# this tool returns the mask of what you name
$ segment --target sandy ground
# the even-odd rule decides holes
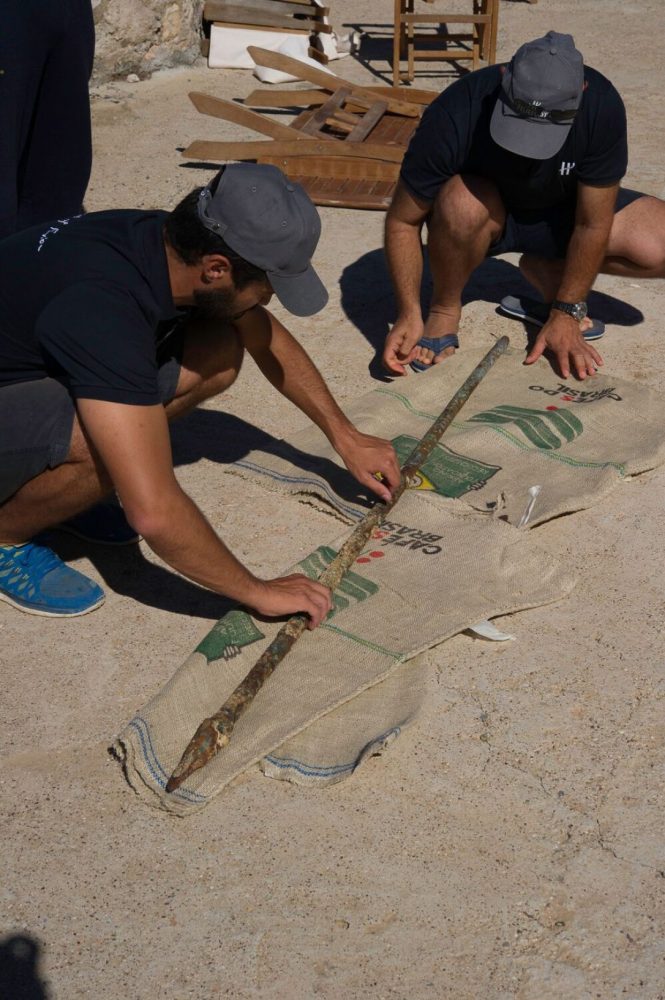
[[[433,651],[438,676],[420,723],[347,782],[315,794],[249,772],[200,815],[178,821],[142,806],[105,750],[113,735],[166,680],[220,614],[220,601],[168,573],[147,550],[112,553],[58,540],[56,549],[106,586],[107,604],[90,616],[67,622],[34,618],[0,606],[0,633],[4,678],[1,712],[0,994],[1,998],[212,998],[449,1000],[662,999],[665,995],[663,804],[664,692],[663,470],[624,483],[605,503],[537,529],[538,541],[575,568],[580,584],[569,601],[512,617],[506,625],[519,641],[502,647],[460,636]],[[254,426],[283,437],[302,424],[301,415],[264,386],[249,364],[229,395],[190,417],[175,434],[179,478],[238,555],[258,572],[273,576],[336,530],[331,518],[224,474],[224,464],[250,447]],[[242,97],[256,85],[250,73],[210,71],[203,64],[136,84],[116,83],[94,91],[95,162],[88,208],[168,206],[211,173],[185,165],[176,150],[195,138],[245,136],[245,132],[198,116],[185,97],[189,88]],[[502,0],[499,57],[550,28],[572,32],[589,63],[613,78],[628,106],[631,150],[628,184],[662,196],[662,0],[543,0],[537,5]],[[316,261],[332,297],[323,315],[292,323],[342,404],[375,386],[369,367],[393,309],[380,259],[382,218],[379,214],[323,209],[324,231]],[[662,282],[638,283],[601,278],[594,307],[610,326],[602,347],[607,371],[665,390],[661,332],[665,293]],[[494,314],[498,298],[520,286],[513,258],[486,267],[474,281],[461,328],[463,345],[490,346],[492,334],[509,333],[517,344],[522,328]],[[361,82],[387,75],[389,3],[333,3],[334,21],[368,29],[360,60],[339,62],[339,71]],[[451,74],[421,74],[422,86],[443,86]],[[11,972],[24,987],[8,987]]]

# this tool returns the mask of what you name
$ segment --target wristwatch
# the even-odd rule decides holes
[[[582,300],[574,303],[570,303],[555,299],[551,304],[551,308],[561,311],[569,315],[577,321],[580,322],[586,318],[588,311],[587,302]]]

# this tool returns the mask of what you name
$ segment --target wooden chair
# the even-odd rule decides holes
[[[468,13],[442,10],[430,13],[415,9],[415,0],[395,0],[393,55],[393,78],[395,87],[403,80],[412,81],[415,74],[415,61],[443,59],[448,61],[471,60],[473,70],[477,69],[481,60],[490,64],[496,62],[496,47],[498,24],[499,0],[468,0]],[[444,25],[448,30],[451,25],[467,29],[444,34],[431,32],[432,27],[439,28]],[[406,73],[401,71],[400,63],[403,58],[407,63]],[[434,7],[436,0],[423,0]],[[429,31],[417,32],[417,28],[429,28]]]
[[[207,94],[191,93],[190,99],[201,113],[248,128],[269,138],[231,141],[197,140],[185,149],[183,155],[191,159],[219,162],[247,160],[276,165],[290,177],[302,184],[317,205],[386,210],[390,204],[405,150],[426,105],[437,96],[436,92],[402,88],[361,86],[286,55],[251,46],[248,51],[256,64],[288,73],[317,88],[288,90],[260,89],[249,95],[243,105]],[[302,109],[288,126],[251,109],[255,107]]]

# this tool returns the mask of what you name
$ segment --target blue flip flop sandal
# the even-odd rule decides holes
[[[436,356],[449,347],[459,348],[459,343],[457,334],[450,334],[435,338],[422,337],[417,346],[432,350]],[[432,367],[432,363],[426,364],[418,360],[415,360],[409,363],[411,368],[414,372],[421,372],[426,371]]]
[[[499,309],[505,315],[539,326],[543,326],[549,317],[550,307],[547,303],[542,303],[525,296],[506,296],[501,301]],[[605,331],[605,324],[599,320],[593,320],[591,327],[583,332],[583,336],[586,341],[593,341],[601,338]]]

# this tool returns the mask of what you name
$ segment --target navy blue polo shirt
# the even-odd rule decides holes
[[[0,386],[50,376],[64,383],[74,397],[144,405],[157,404],[161,401],[157,386],[157,348],[160,326],[178,315],[172,297],[162,231],[167,213],[158,211],[114,210],[64,219],[33,227],[0,241]]]
[[[501,66],[491,66],[471,73],[449,86],[427,108],[404,156],[401,177],[408,189],[424,201],[433,201],[442,185],[454,175],[465,173],[488,178],[495,183],[509,211],[531,210],[549,207],[574,200],[578,181],[593,186],[603,186],[618,183],[627,170],[627,135],[625,110],[621,97],[609,80],[591,68],[585,67],[585,87],[580,108],[562,148],[549,160],[536,160],[512,153],[495,143],[490,134],[490,119],[500,89]]]

